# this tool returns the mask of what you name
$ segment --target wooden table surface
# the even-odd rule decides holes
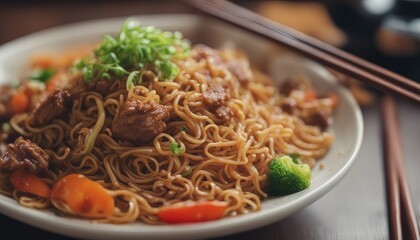
[[[365,129],[362,148],[353,167],[343,180],[331,191],[315,203],[288,218],[267,226],[254,230],[230,236],[226,236],[220,239],[383,239],[389,239],[386,197],[382,158],[382,143],[380,114],[378,103],[363,110]],[[20,1],[0,4],[0,44],[4,43],[33,32],[54,26],[91,19],[149,13],[184,12],[191,10],[177,1],[168,1],[156,0],[152,2],[140,1],[94,1],[86,4],[80,1],[48,3],[44,1],[40,3],[24,3]],[[399,103],[399,108],[404,154],[416,212],[419,216],[420,190],[417,184],[420,179],[418,172],[420,165],[419,157],[420,153],[420,107],[403,101]],[[67,238],[41,230],[19,222],[0,214],[0,223],[1,229],[7,229],[8,239],[67,239]]]

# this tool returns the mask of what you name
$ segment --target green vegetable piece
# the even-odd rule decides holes
[[[7,122],[6,122],[2,124],[2,131],[5,132],[9,132],[11,128],[10,124]]]
[[[183,177],[187,177],[191,175],[192,171],[192,168],[188,166],[187,166],[183,172],[181,172],[181,176]]]
[[[299,154],[295,153],[290,154],[287,156],[290,156],[295,164],[299,164],[303,163],[301,162]]]
[[[305,164],[294,163],[293,158],[287,155],[286,155],[272,159],[269,165],[268,182],[269,187],[269,191],[271,195],[286,195],[298,192],[304,190],[310,186],[311,178],[311,170],[309,166]]]
[[[99,47],[94,50],[91,55],[78,62],[75,66],[83,75],[85,81],[90,82],[100,79],[122,79],[129,78],[126,85],[127,89],[133,86],[141,83],[142,70],[150,70],[155,72],[161,81],[172,81],[179,73],[179,68],[172,60],[183,58],[189,54],[190,48],[190,44],[183,37],[180,33],[165,32],[152,26],[141,26],[136,22],[129,19],[124,23],[120,32],[116,37],[106,35],[103,39]]]
[[[44,83],[48,81],[55,73],[56,72],[52,69],[37,69],[32,72],[29,78],[32,80],[41,81],[39,82],[44,82]]]
[[[126,86],[127,89],[130,89],[130,87],[139,83],[141,83],[141,75],[139,71],[134,71],[130,73],[127,79]]]
[[[181,155],[181,154],[183,150],[181,146],[177,143],[175,142],[171,142],[173,143],[170,143],[169,147],[171,152],[177,156]]]

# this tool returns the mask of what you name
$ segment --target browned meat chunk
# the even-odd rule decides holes
[[[29,172],[34,173],[38,173],[48,169],[49,157],[44,150],[34,143],[29,140],[18,139],[16,142],[8,145],[7,150],[0,158],[0,170],[7,171],[14,171],[20,168],[26,168]]]
[[[207,59],[205,60],[210,61],[213,63],[217,65],[222,63],[222,60],[220,56],[217,51],[207,46],[202,44],[197,44],[199,45],[194,46],[193,57],[195,60],[199,61],[203,59]]]
[[[4,120],[9,118],[11,114],[9,109],[8,108],[9,102],[12,96],[14,95],[15,91],[11,86],[7,85],[0,87],[0,120]]]
[[[230,107],[226,106],[223,105],[223,106],[218,107],[214,112],[218,118],[223,119],[221,120],[226,121],[229,120],[232,116],[233,118],[234,114]]]
[[[308,84],[305,79],[299,78],[295,78],[287,80],[281,85],[280,90],[280,92],[287,96],[289,96],[292,91],[295,90],[299,90],[306,91],[304,90],[308,89]]]
[[[29,122],[32,126],[43,126],[47,124],[57,117],[59,117],[66,112],[67,106],[71,100],[70,93],[66,90],[58,89],[49,94],[44,101],[43,101],[35,108],[30,117]]]
[[[295,108],[296,110],[296,101],[294,99],[290,98],[286,98],[281,104],[281,106],[282,110],[290,114],[293,114],[294,110]]]
[[[228,93],[225,88],[218,84],[211,86],[203,95],[203,103],[208,107],[213,109],[225,104],[225,103],[230,97],[229,91]]]
[[[241,84],[246,84],[250,82],[252,78],[252,70],[251,72],[249,63],[246,58],[242,59],[237,59],[231,60],[227,62],[228,69],[236,78]]]
[[[95,91],[99,93],[103,96],[105,96],[111,93],[112,91],[112,87],[114,83],[113,81],[105,79],[101,79],[96,81],[89,85],[89,90]]]
[[[203,95],[203,103],[208,107],[211,112],[215,114],[218,118],[223,120],[226,121],[232,117],[233,113],[231,109],[227,106],[226,105],[227,100],[230,98],[230,94],[228,90],[217,83],[216,85],[211,86]]]
[[[163,132],[166,128],[166,123],[169,119],[172,106],[167,106],[156,103],[143,103],[139,100],[135,99],[129,99],[124,103],[117,120],[113,125],[111,130],[116,138],[138,144],[147,142],[153,140],[155,136]]]
[[[328,127],[329,123],[328,121],[329,119],[328,115],[326,113],[318,111],[315,112],[304,118],[305,123],[310,124],[308,125],[318,126],[321,130],[325,130]]]

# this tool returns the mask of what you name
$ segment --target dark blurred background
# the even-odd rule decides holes
[[[420,0],[329,0],[307,1],[249,1],[241,0],[236,2],[252,9],[272,19],[295,28],[309,35],[316,37],[406,76],[420,82]],[[142,1],[138,0],[92,0],[88,1],[76,0],[71,1],[23,0],[8,0],[0,2],[0,45],[7,42],[30,33],[54,26],[91,19],[142,14],[191,12],[192,10],[181,1],[165,0]],[[337,31],[330,30],[335,27]]]

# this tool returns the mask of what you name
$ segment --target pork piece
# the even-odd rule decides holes
[[[8,119],[11,115],[10,111],[8,108],[8,107],[10,100],[15,93],[15,91],[12,87],[8,85],[3,85],[5,86],[0,86],[0,120],[4,120]]]
[[[203,95],[203,101],[204,105],[208,107],[208,109],[220,119],[224,121],[228,120],[234,115],[232,110],[227,106],[226,105],[227,100],[230,98],[230,94],[228,90],[217,83],[216,85],[211,86]]]
[[[225,88],[218,84],[211,86],[203,95],[203,103],[208,107],[212,109],[214,109],[225,104],[228,99],[230,98],[230,94]]]
[[[32,113],[29,120],[30,125],[37,127],[46,125],[56,118],[59,117],[67,111],[68,106],[71,101],[71,97],[69,92],[66,90],[58,89],[52,92],[39,104],[37,106]]]
[[[210,62],[215,64],[218,65],[222,64],[223,62],[217,50],[215,50],[207,46],[202,44],[197,44],[199,45],[195,45],[193,49],[193,58],[198,61],[205,59]]]
[[[172,110],[172,106],[167,106],[156,103],[143,103],[139,100],[135,99],[129,99],[124,103],[117,120],[112,126],[112,132],[114,136],[121,140],[128,141],[137,144],[148,142],[152,140],[166,129],[166,123],[170,117],[170,111]]]
[[[234,116],[234,114],[230,107],[222,105],[214,110],[214,113],[218,118],[224,120],[222,121],[227,121]]]
[[[304,91],[308,89],[309,88],[308,84],[305,79],[298,77],[290,79],[289,79],[284,82],[280,87],[280,92],[287,96],[291,95],[289,94],[294,90],[300,90]]]
[[[245,86],[250,82],[251,82],[253,78],[253,74],[248,57],[245,52],[242,51],[235,48],[226,48],[221,52],[222,56],[223,59],[229,71],[233,76],[235,78],[239,81],[241,85]]]
[[[232,73],[241,84],[244,85],[248,84],[251,80],[253,76],[250,66],[250,65],[246,58],[241,58],[237,59],[229,60],[227,63],[228,70]]]
[[[281,103],[281,107],[283,111],[289,113],[289,114],[293,114],[294,110],[297,108],[296,104],[297,106],[296,100],[295,100],[291,98],[285,98],[285,100]]]
[[[103,96],[106,96],[112,92],[112,87],[114,83],[113,81],[105,79],[100,79],[95,81],[91,84],[89,84],[88,89],[99,93]]]
[[[322,130],[324,131],[329,125],[329,115],[324,112],[320,111],[316,111],[305,117],[303,119],[305,123],[313,126],[317,126]]]
[[[31,173],[35,174],[43,171],[48,169],[49,157],[44,150],[34,143],[29,140],[18,139],[15,143],[9,144],[6,151],[0,158],[0,170],[4,171],[8,171],[12,172],[20,168],[25,168]]]

